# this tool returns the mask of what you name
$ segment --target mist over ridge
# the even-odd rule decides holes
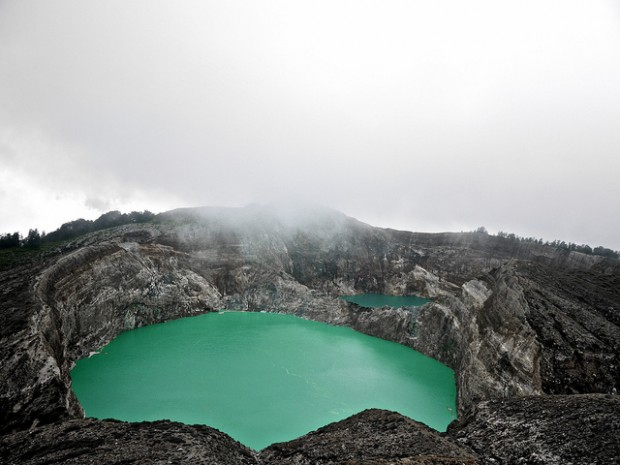
[[[183,233],[179,231],[180,237],[196,237],[209,231],[213,232],[213,227],[219,228],[219,234],[224,235],[228,234],[263,235],[304,233],[328,241],[338,240],[339,235],[349,236],[355,230],[366,231],[369,235],[371,230],[400,232],[390,228],[382,228],[365,223],[332,208],[308,202],[288,201],[266,203],[254,203],[241,207],[232,207],[210,206],[178,208],[156,214],[147,211],[141,212],[122,213],[118,211],[107,212],[94,221],[80,219],[65,223],[58,229],[47,234],[32,228],[27,236],[21,236],[18,232],[0,234],[0,250],[20,246],[25,246],[36,249],[41,244],[74,238],[86,233],[125,224],[156,222],[173,222],[182,224]],[[466,243],[475,243],[487,238],[501,244],[530,244],[537,247],[545,246],[560,251],[575,252],[612,258],[620,258],[620,252],[599,245],[577,244],[556,239],[552,241],[534,237],[522,237],[510,232],[500,231],[496,234],[491,234],[481,226],[470,231],[448,231],[440,233],[430,233],[400,230],[404,234],[409,233],[416,237],[434,237],[446,239],[452,237],[454,241]],[[208,230],[203,228],[209,224]]]

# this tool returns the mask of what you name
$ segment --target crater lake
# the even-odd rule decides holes
[[[368,408],[380,408],[396,411],[442,432],[456,416],[456,390],[453,370],[436,361],[402,345],[362,334],[345,327],[338,327],[281,314],[234,312],[219,312],[181,319],[124,332],[93,356],[78,361],[71,372],[73,390],[88,417],[109,418],[133,422],[149,420],[168,419],[189,424],[205,424],[223,431],[247,446],[259,450],[273,443],[291,440],[329,423],[340,420]]]

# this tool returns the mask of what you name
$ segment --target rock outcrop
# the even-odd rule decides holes
[[[207,426],[197,425],[190,426],[167,421],[126,423],[110,420],[103,421],[91,419],[73,419],[60,423],[55,423],[0,437],[0,462],[7,465],[80,464],[153,464],[186,463],[212,465],[258,465],[257,454],[219,431]]]
[[[389,463],[382,461],[389,457],[390,463],[425,464],[458,464],[471,465],[477,463],[475,455],[458,446],[451,438],[443,437],[424,425],[406,418],[396,413],[377,409],[367,410],[341,421],[326,426],[293,441],[272,445],[263,450],[260,455],[262,463],[269,465],[326,465],[336,463]]]
[[[543,416],[552,409],[541,407],[545,395],[574,394],[570,399],[588,411],[603,397],[583,397],[576,394],[608,393],[620,387],[620,262],[534,244],[516,243],[481,233],[423,234],[374,228],[333,211],[319,210],[307,215],[255,206],[242,209],[183,209],[159,215],[154,223],[122,226],[90,234],[0,272],[0,378],[0,430],[5,457],[19,457],[15,438],[26,439],[27,430],[54,433],[72,424],[105,431],[130,427],[79,419],[82,411],[71,390],[69,372],[73,362],[104,345],[123,330],[221,308],[289,313],[305,318],[350,327],[366,333],[408,345],[451,366],[457,375],[459,415],[465,419],[504,399],[514,402],[528,395],[528,408],[510,410],[527,425],[527,417],[538,408]],[[341,294],[377,292],[401,295],[413,293],[434,300],[421,308],[365,309],[338,299]],[[515,464],[515,454],[495,457],[487,453],[491,446],[476,436],[491,420],[471,420],[454,435],[476,456]],[[401,460],[393,463],[439,463],[412,453],[408,455],[359,455],[355,460]],[[321,435],[306,439],[320,448]],[[541,443],[547,450],[560,443]],[[479,448],[466,441],[475,437]]]
[[[581,464],[620,464],[619,448],[620,428],[620,396],[589,394],[587,395],[518,397],[483,401],[473,411],[450,426],[449,435],[460,445],[474,452],[482,463],[521,463],[546,465]]]

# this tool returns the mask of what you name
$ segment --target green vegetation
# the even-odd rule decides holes
[[[16,232],[12,234],[6,234],[0,235],[0,249],[2,249],[21,246],[20,234]]]
[[[45,241],[52,241],[72,239],[84,234],[109,228],[129,224],[150,222],[155,218],[154,214],[148,211],[140,212],[135,211],[128,214],[125,214],[118,211],[111,211],[102,215],[97,219],[93,221],[89,220],[80,219],[64,224],[57,230],[50,233],[41,240]]]
[[[43,245],[69,240],[88,233],[122,225],[137,223],[145,223],[150,222],[155,218],[154,214],[148,211],[140,212],[135,211],[128,214],[122,213],[118,211],[111,211],[102,215],[96,220],[90,220],[80,219],[66,223],[56,230],[48,234],[44,232],[39,233],[38,229],[30,229],[28,235],[22,238],[18,232],[4,234],[0,235],[0,249],[8,249],[20,247],[30,249],[36,249]]]
[[[146,223],[154,220],[155,215],[148,211],[124,214],[114,210],[101,215],[96,221],[80,219],[66,223],[56,230],[48,234],[37,229],[30,229],[28,235],[23,237],[17,232],[12,233],[0,234],[0,269],[8,269],[44,253],[55,249],[71,240],[88,233],[123,225],[137,223]]]
[[[605,247],[600,246],[592,248],[591,246],[585,244],[579,245],[574,243],[557,240],[551,241],[543,241],[543,239],[532,237],[523,237],[516,235],[513,233],[507,233],[503,231],[499,231],[496,236],[490,235],[502,241],[515,244],[522,243],[543,245],[569,251],[575,251],[589,255],[593,255],[616,259],[620,259],[620,251],[615,251]],[[474,231],[477,233],[489,235],[485,227],[481,226]]]
[[[67,241],[57,241],[55,242],[48,242],[35,246],[18,245],[7,248],[0,247],[0,270],[10,269],[18,265],[57,248]]]

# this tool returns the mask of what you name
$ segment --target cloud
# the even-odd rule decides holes
[[[186,205],[236,205],[291,197],[331,206],[380,225],[436,230],[486,227],[581,242],[593,242],[620,248],[614,233],[620,225],[610,212],[618,210],[620,154],[620,16],[613,1],[577,2],[526,1],[515,6],[489,1],[428,3],[359,1],[184,2],[180,5],[152,1],[87,3],[76,1],[45,2],[24,0],[3,2],[0,7],[0,155],[5,178],[22,186],[21,198],[4,199],[0,231],[25,221],[16,208],[28,210],[35,226],[56,196],[77,199],[57,209],[58,223],[105,208],[162,209]]]
[[[110,201],[108,199],[93,197],[89,197],[85,200],[84,204],[87,208],[92,209],[98,211],[108,211],[112,210]]]

